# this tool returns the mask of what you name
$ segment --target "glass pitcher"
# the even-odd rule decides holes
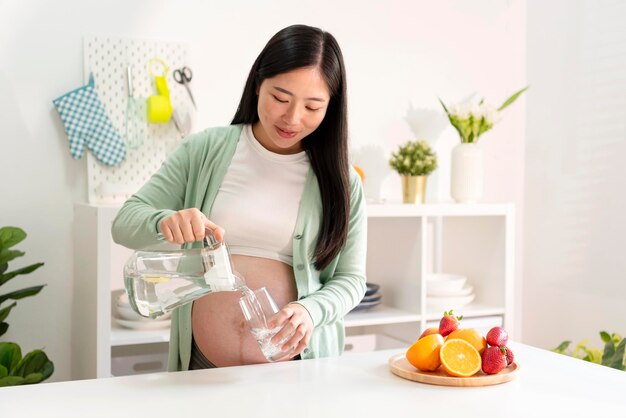
[[[171,250],[136,250],[124,266],[124,278],[125,286],[132,308],[143,317],[156,318],[180,306],[212,292],[239,290],[243,284],[242,280],[234,274],[227,244],[217,241],[211,233],[203,241],[203,248]],[[158,238],[163,239],[161,234]]]

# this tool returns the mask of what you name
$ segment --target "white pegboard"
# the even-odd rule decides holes
[[[106,36],[89,35],[84,37],[84,78],[86,83],[91,72],[94,76],[96,90],[113,124],[126,143],[125,122],[128,96],[127,77],[127,67],[132,64],[132,76],[135,101],[141,106],[140,111],[145,115],[145,99],[156,93],[153,80],[148,68],[148,60],[159,57],[169,68],[167,79],[172,105],[183,115],[188,114],[192,122],[195,118],[195,112],[185,88],[173,80],[174,70],[189,64],[187,58],[188,45],[181,43],[134,39],[114,38]],[[107,167],[98,162],[94,156],[87,152],[88,196],[89,203],[102,203],[111,204],[123,202],[143,185],[160,166],[167,156],[180,143],[181,137],[172,120],[165,124],[148,123],[143,119],[145,137],[141,145],[135,149],[128,147],[125,161],[113,167]]]

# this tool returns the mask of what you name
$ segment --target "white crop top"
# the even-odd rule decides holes
[[[244,125],[235,153],[214,201],[209,219],[225,229],[225,240],[232,254],[244,255],[274,259],[293,266],[293,256],[292,243],[296,220],[310,162],[306,152],[288,155],[276,154],[264,148],[254,137],[251,125]]]

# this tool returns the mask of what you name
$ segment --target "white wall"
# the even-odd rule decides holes
[[[65,380],[70,378],[70,316],[72,295],[72,203],[86,200],[86,164],[69,158],[65,133],[50,100],[82,83],[82,36],[87,34],[188,41],[194,73],[193,90],[199,105],[199,127],[227,124],[233,114],[250,65],[268,38],[279,29],[295,22],[316,25],[332,32],[343,47],[349,79],[350,129],[355,161],[366,169],[368,195],[396,200],[400,198],[399,179],[386,168],[388,153],[400,143],[415,137],[415,132],[436,143],[442,166],[430,181],[429,200],[448,200],[449,149],[459,141],[451,128],[442,123],[437,97],[452,103],[474,92],[497,104],[526,83],[525,41],[525,3],[520,0],[439,1],[380,1],[373,4],[356,0],[300,2],[296,7],[292,1],[172,1],[0,0],[0,116],[2,123],[0,224],[21,226],[30,236],[20,247],[28,253],[23,262],[45,261],[46,265],[35,274],[14,280],[3,289],[46,282],[48,286],[35,298],[21,300],[9,319],[11,326],[6,338],[20,342],[25,350],[43,346],[57,367],[52,380]],[[486,201],[512,201],[518,203],[518,227],[522,216],[525,97],[506,111],[502,122],[482,138],[487,158]],[[517,257],[521,257],[521,238],[519,234]],[[521,278],[521,262],[517,265],[517,276]]]
[[[599,330],[626,334],[626,221],[626,199],[622,193],[626,176],[626,42],[626,3],[611,1],[562,1],[530,2],[528,9],[528,79],[533,91],[528,100],[524,258],[524,316],[523,329],[525,342],[551,349],[564,340],[580,341],[588,338],[590,345],[601,348]]]

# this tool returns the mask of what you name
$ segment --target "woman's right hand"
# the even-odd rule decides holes
[[[208,231],[212,232],[218,241],[223,241],[224,235],[224,229],[211,222],[201,211],[196,208],[191,208],[177,211],[176,213],[161,220],[159,227],[166,241],[178,244],[193,242],[202,240],[206,236]]]

